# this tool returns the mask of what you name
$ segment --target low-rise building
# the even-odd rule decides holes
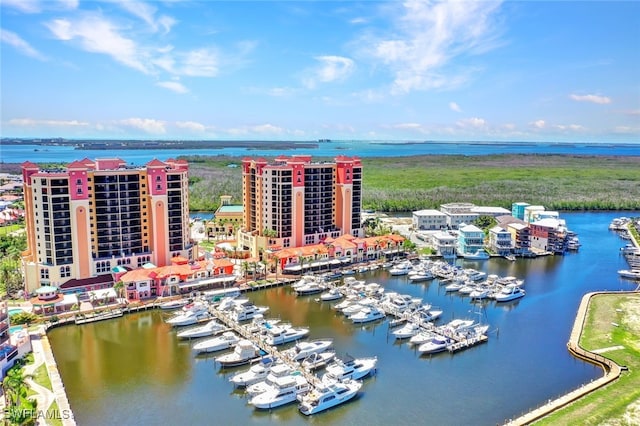
[[[513,243],[513,250],[514,254],[519,255],[525,255],[530,252],[530,230],[528,224],[515,222],[507,224],[507,229],[511,236]]]
[[[567,229],[564,220],[552,219],[543,219],[529,224],[530,234],[531,248],[534,249],[546,252],[561,254],[566,251],[566,241]]]
[[[425,210],[414,211],[412,215],[412,220],[413,228],[417,230],[442,230],[447,229],[447,215],[441,211],[433,209],[423,209]]]
[[[442,231],[431,234],[431,244],[437,255],[446,258],[455,258],[457,250],[457,237],[447,232]]]
[[[474,225],[461,224],[458,235],[457,245],[458,255],[472,254],[484,249],[484,241],[485,235],[483,230]]]
[[[508,255],[512,253],[513,246],[513,242],[511,233],[505,229],[499,226],[493,226],[489,231],[489,241],[488,245],[490,250],[495,253],[499,255],[504,256]]]
[[[524,220],[525,214],[525,208],[529,206],[530,206],[530,204],[525,202],[517,202],[512,204],[512,208],[511,213],[512,216],[521,220]]]

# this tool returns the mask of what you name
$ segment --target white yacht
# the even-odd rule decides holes
[[[525,291],[518,285],[514,283],[510,283],[503,287],[499,292],[495,294],[494,298],[495,298],[496,302],[505,302],[517,299],[525,296]]]
[[[344,296],[343,295],[337,288],[333,288],[327,291],[326,291],[320,295],[319,299],[322,301],[332,301],[340,299]]]
[[[429,311],[424,311],[420,312],[420,319],[424,322],[429,322],[437,320],[442,314],[444,312],[441,310],[427,310]]]
[[[438,328],[446,333],[460,332],[466,330],[474,325],[475,321],[470,319],[454,319]]]
[[[215,359],[223,368],[233,367],[243,365],[248,363],[262,355],[261,350],[254,344],[251,341],[243,339],[237,343],[232,353],[220,356]]]
[[[478,286],[470,293],[469,294],[472,300],[480,300],[484,299],[489,298],[490,294],[491,294],[491,290],[489,287],[483,286]]]
[[[303,415],[312,415],[344,403],[355,397],[362,386],[362,381],[353,381],[331,383],[317,388],[300,399],[299,410]]]
[[[271,388],[261,393],[254,396],[249,400],[249,404],[253,405],[256,409],[272,409],[290,403],[297,401],[298,397],[308,393],[311,389],[311,387],[303,375],[298,374],[279,377],[275,379]]]
[[[254,396],[272,389],[274,384],[278,378],[300,373],[298,372],[288,365],[284,363],[280,363],[271,367],[270,371],[264,379],[249,385],[246,389],[247,395]]]
[[[640,269],[627,269],[623,270],[618,270],[618,274],[623,278],[627,278],[631,279],[640,280]]]
[[[419,333],[422,329],[418,323],[412,322],[407,322],[404,326],[393,331],[392,333],[395,339],[401,340],[403,339],[407,339]]]
[[[199,322],[204,321],[210,318],[210,313],[206,310],[190,310],[177,315],[173,317],[168,319],[166,322],[171,325],[177,327],[187,326],[196,324]]]
[[[195,338],[206,337],[223,332],[228,328],[214,319],[205,324],[201,326],[182,331],[177,333],[177,337],[181,339],[191,339]]]
[[[160,309],[165,310],[171,310],[181,308],[190,303],[191,302],[187,299],[180,299],[176,300],[173,300],[162,303],[159,305]]]
[[[250,324],[247,325],[247,331],[253,334],[263,334],[273,327],[280,323],[280,319],[266,319],[263,314],[256,314],[253,318]]]
[[[299,342],[292,348],[282,351],[282,355],[286,357],[295,361],[301,361],[314,353],[318,353],[323,352],[332,347],[333,341],[329,339],[323,340],[305,341]]]
[[[245,387],[264,380],[270,372],[274,362],[273,359],[268,358],[264,358],[262,362],[254,364],[247,370],[235,374],[228,380],[236,387]]]
[[[435,277],[429,270],[425,269],[418,269],[420,270],[416,270],[409,273],[408,276],[409,281],[414,282],[419,282],[428,281],[434,279]]]
[[[275,326],[270,328],[266,330],[266,343],[272,346],[279,345],[295,341],[300,339],[304,337],[309,334],[309,329],[305,327],[279,326]]]
[[[325,282],[320,281],[319,279],[315,279],[315,280],[307,282],[306,284],[296,287],[294,290],[298,296],[302,296],[320,293],[326,290],[327,286]]]
[[[448,346],[455,342],[451,339],[443,336],[437,335],[430,340],[422,344],[418,347],[418,351],[422,354],[431,354],[441,352],[447,349]]]
[[[337,381],[343,381],[349,379],[356,380],[367,376],[375,371],[377,363],[377,357],[354,358],[348,355],[345,359],[337,359],[332,363],[326,367],[326,372],[322,378],[322,382]]]
[[[375,321],[380,319],[385,318],[386,315],[384,311],[374,306],[364,306],[361,310],[354,314],[349,317],[353,323],[365,323]]]
[[[393,266],[389,271],[390,275],[395,276],[408,275],[409,273],[413,268],[412,264],[410,262],[406,261]]]
[[[469,260],[485,260],[490,259],[490,255],[484,250],[477,250],[477,251],[470,253],[465,253],[462,255],[464,259]]]
[[[264,314],[269,308],[265,306],[257,306],[252,303],[248,303],[246,304],[236,305],[232,310],[230,315],[233,320],[237,322],[247,321],[254,318],[254,316]]]
[[[335,357],[335,351],[326,351],[319,353],[314,353],[302,360],[301,365],[304,369],[308,371],[312,371],[320,369],[326,367]]]
[[[224,332],[223,334],[217,337],[208,339],[198,343],[193,346],[193,350],[198,353],[206,353],[219,351],[231,348],[238,343],[240,339],[235,333],[231,332]]]
[[[413,336],[409,339],[409,344],[414,345],[421,345],[428,342],[428,341],[432,340],[435,335],[433,332],[425,330],[419,332]]]

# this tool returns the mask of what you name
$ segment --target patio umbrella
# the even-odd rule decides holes
[[[125,272],[128,270],[123,266],[119,265],[112,268],[112,272],[116,273]]]

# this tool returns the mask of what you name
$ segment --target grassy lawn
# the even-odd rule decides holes
[[[620,346],[624,349],[615,349],[603,352],[602,354],[619,364],[628,367],[628,371],[623,371],[619,379],[606,387],[593,392],[585,397],[539,421],[535,425],[623,425],[640,424],[640,295],[617,295],[600,295],[592,297],[580,342],[580,345],[588,350],[600,350]]]
[[[53,392],[52,384],[47,371],[46,365],[43,362],[34,372],[34,382],[48,389]]]
[[[24,225],[20,224],[11,224],[13,225],[0,226],[0,235],[7,235],[13,232],[24,228]]]
[[[54,400],[53,402],[47,410],[48,416],[47,414],[46,424],[50,426],[63,426],[62,420],[58,417],[62,417],[61,416],[60,410],[58,406],[57,401]]]

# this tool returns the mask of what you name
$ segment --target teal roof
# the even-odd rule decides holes
[[[243,211],[243,206],[241,205],[225,205],[219,207],[216,213],[242,213]]]
[[[58,288],[53,286],[41,286],[40,288],[36,289],[36,293],[38,294],[42,294],[46,293],[55,292],[59,289]]]

